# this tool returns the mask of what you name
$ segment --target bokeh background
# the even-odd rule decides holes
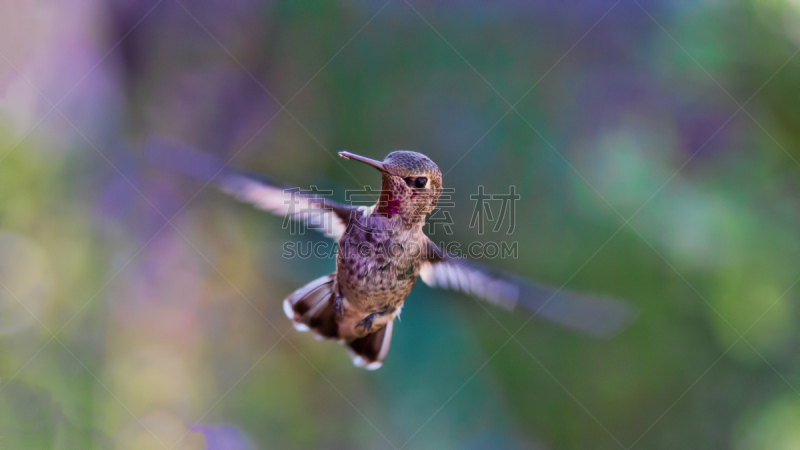
[[[0,32],[0,449],[490,448],[495,449],[795,449],[800,441],[799,278],[800,4],[797,0],[600,1],[196,1],[2,0]],[[395,149],[422,150],[438,163],[454,193],[454,234],[442,240],[519,242],[519,257],[482,262],[554,285],[624,298],[641,310],[632,326],[611,340],[592,339],[518,313],[482,306],[470,298],[418,285],[406,304],[385,366],[374,373],[354,368],[342,348],[293,331],[281,308],[281,299],[305,283],[334,269],[333,259],[281,258],[284,241],[323,242],[315,233],[289,237],[281,220],[240,204],[204,184],[149,166],[144,156],[147,137],[160,134],[286,183],[332,190],[339,201],[346,189],[379,185],[375,171],[333,156],[342,148],[378,158]],[[497,194],[514,184],[520,194],[513,236],[468,227],[478,184]]]

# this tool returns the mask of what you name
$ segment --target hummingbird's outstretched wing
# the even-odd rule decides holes
[[[343,236],[351,217],[359,208],[337,203],[323,197],[304,192],[296,188],[285,187],[271,181],[265,177],[229,168],[226,163],[210,155],[205,154],[186,145],[158,137],[151,137],[146,148],[147,159],[152,163],[176,172],[214,184],[223,191],[235,196],[238,200],[253,204],[256,208],[268,211],[286,218],[303,222],[310,228],[316,229],[337,240]]]
[[[637,309],[621,300],[578,293],[533,282],[522,277],[490,269],[472,261],[451,255],[432,242],[428,240],[426,258],[421,268],[420,276],[425,283],[433,287],[451,288],[510,309],[520,305],[531,311],[534,315],[546,318],[558,324],[596,336],[608,336],[620,330],[630,323],[636,315]]]

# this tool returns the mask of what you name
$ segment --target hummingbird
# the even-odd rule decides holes
[[[147,152],[151,162],[214,183],[223,191],[258,208],[311,225],[325,223],[319,229],[338,242],[335,272],[318,278],[293,292],[283,300],[283,310],[298,331],[312,332],[320,339],[338,341],[346,347],[354,365],[372,370],[382,367],[389,350],[395,321],[418,279],[432,287],[452,289],[511,310],[518,305],[552,322],[599,337],[610,335],[627,325],[635,315],[635,308],[623,301],[614,298],[574,292],[534,282],[520,276],[492,269],[444,250],[427,236],[424,230],[426,218],[436,207],[443,188],[442,171],[427,155],[412,151],[393,151],[380,161],[346,151],[339,152],[339,156],[371,166],[381,175],[380,196],[376,204],[366,207],[338,203],[324,197],[281,186],[265,177],[230,168],[220,160],[185,146],[161,139],[151,139]]]

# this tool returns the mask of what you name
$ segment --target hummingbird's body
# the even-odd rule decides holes
[[[215,179],[222,189],[260,208],[298,220],[309,222],[311,217],[324,217],[328,227],[323,231],[339,243],[335,272],[318,278],[297,290],[284,300],[284,311],[300,331],[311,331],[323,338],[341,341],[347,346],[356,365],[372,369],[380,367],[388,352],[394,322],[418,278],[433,287],[448,287],[511,309],[518,303],[537,314],[560,324],[596,335],[607,335],[618,329],[633,316],[633,308],[616,300],[585,295],[544,286],[514,275],[495,271],[443,251],[423,233],[426,215],[434,210],[442,190],[442,174],[434,162],[421,153],[405,151],[391,152],[382,162],[341,151],[340,156],[368,164],[379,170],[382,176],[381,196],[377,204],[370,207],[355,207],[332,202],[325,198],[297,194],[297,190],[281,188],[256,176],[230,170],[215,159],[167,145],[150,157],[156,162],[197,177]]]
[[[403,303],[411,291],[418,277],[421,264],[421,255],[413,255],[404,249],[411,247],[421,248],[426,238],[420,229],[392,231],[402,226],[400,217],[390,218],[377,213],[377,208],[372,208],[365,217],[357,218],[358,224],[345,234],[339,244],[341,250],[337,256],[337,281],[342,297],[348,301],[344,309],[357,311],[361,320],[373,312],[385,309],[387,314],[375,320],[372,327],[381,326],[400,312]]]
[[[401,250],[408,247],[419,245],[424,235],[419,232],[405,231],[396,234],[387,232],[385,227],[396,221],[379,215],[372,210],[359,219],[358,226],[354,226],[340,239],[336,271],[331,278],[329,305],[306,319],[296,314],[305,308],[301,300],[291,305],[292,300],[287,299],[287,312],[290,304],[293,311],[290,318],[299,321],[327,339],[341,339],[349,343],[373,335],[369,342],[384,337],[386,330],[382,330],[400,313],[403,304],[416,282],[421,264],[421,259]],[[378,342],[373,342],[377,356],[380,350]]]

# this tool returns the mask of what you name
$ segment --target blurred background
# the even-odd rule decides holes
[[[799,293],[800,89],[800,4],[797,0],[611,1],[188,1],[0,0],[0,449],[492,448],[497,449],[795,449],[800,441]],[[284,242],[324,242],[322,235],[289,236],[277,218],[236,202],[213,188],[149,166],[143,153],[150,134],[159,134],[292,185],[334,190],[334,200],[365,184],[379,188],[375,171],[334,157],[343,148],[379,159],[396,148],[422,151],[438,163],[453,194],[453,234],[436,240],[519,243],[519,257],[481,261],[549,284],[626,299],[641,310],[633,326],[609,340],[594,339],[530,318],[529,311],[509,312],[419,284],[406,303],[386,364],[375,373],[354,368],[341,347],[294,331],[280,308],[284,296],[335,267],[332,258],[282,258]],[[506,193],[512,184],[520,195],[513,235],[468,227],[478,184],[489,193]]]

